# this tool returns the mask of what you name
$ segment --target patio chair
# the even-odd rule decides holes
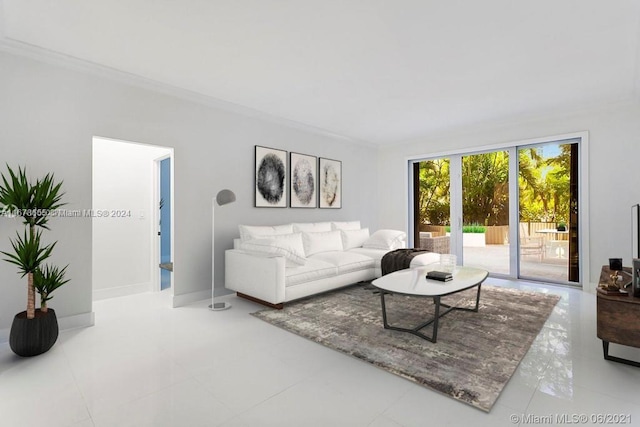
[[[545,246],[545,253],[547,257],[551,257],[560,259],[564,259],[568,258],[568,250],[569,244],[568,240],[550,240]]]
[[[541,236],[530,236],[528,231],[528,227],[521,223],[520,226],[520,253],[522,256],[533,255],[538,257],[541,263],[544,253],[544,238]]]

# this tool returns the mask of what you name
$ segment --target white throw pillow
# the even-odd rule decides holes
[[[360,221],[347,221],[345,222],[332,222],[331,225],[331,229],[334,230],[357,230],[361,229],[361,226]]]
[[[369,231],[368,227],[363,229],[353,230],[340,230],[341,234],[344,251],[353,248],[362,247],[364,243],[368,240],[369,236]]]
[[[243,242],[245,241],[268,236],[273,236],[293,233],[293,229],[292,224],[285,224],[287,225],[271,226],[257,226],[239,225],[240,237]]]
[[[292,223],[293,228],[293,232],[324,232],[332,230],[331,223],[327,222],[321,222],[317,223]]]
[[[285,257],[288,266],[293,266],[304,265],[307,260],[305,255],[302,237],[302,233],[294,233],[292,234],[280,235],[276,236],[259,238],[246,241],[241,243],[240,249],[252,253],[264,254],[268,255],[281,256]]]
[[[404,242],[406,238],[406,233],[398,230],[392,230],[385,229],[377,231],[371,235],[363,245],[364,248],[381,249],[393,250],[404,247]]]
[[[307,257],[316,253],[332,251],[343,251],[342,239],[340,231],[330,231],[324,232],[302,233],[302,237],[305,253]]]

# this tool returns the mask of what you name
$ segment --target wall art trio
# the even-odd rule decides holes
[[[338,209],[342,207],[342,165],[341,161],[291,152],[288,160],[286,151],[255,145],[255,207],[287,207],[290,199],[290,208],[319,208]]]

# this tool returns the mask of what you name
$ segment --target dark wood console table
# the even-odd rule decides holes
[[[640,298],[632,297],[632,289],[629,287],[630,294],[608,295],[597,291],[597,337],[602,340],[604,359],[637,367],[640,367],[640,363],[635,361],[624,359],[609,355],[609,343],[614,343],[633,347],[640,348]],[[609,270],[607,265],[602,271],[602,277],[606,276],[608,279]]]

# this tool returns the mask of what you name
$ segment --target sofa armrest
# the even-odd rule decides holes
[[[262,256],[235,249],[225,250],[225,288],[274,304],[284,303],[285,299],[285,258],[280,256]]]

